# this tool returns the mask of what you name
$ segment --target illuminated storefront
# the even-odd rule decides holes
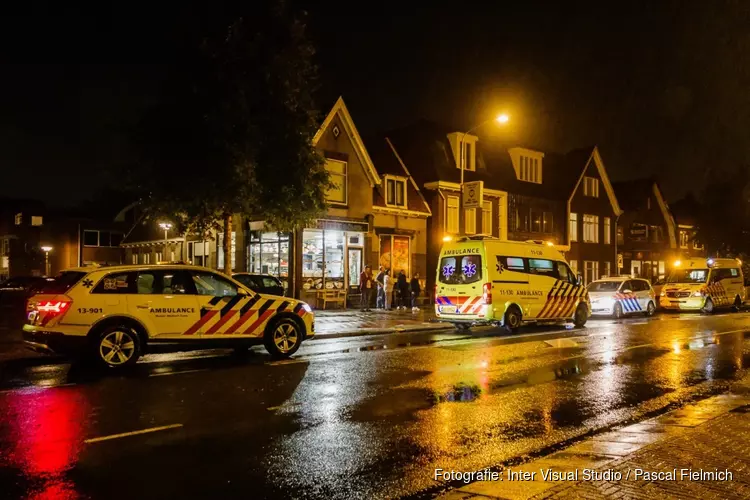
[[[290,253],[290,236],[288,233],[270,232],[265,232],[256,230],[250,232],[248,248],[248,259],[247,268],[249,273],[267,274],[279,278],[287,290],[289,281]]]
[[[411,266],[410,237],[405,235],[381,234],[379,237],[379,265],[386,269],[392,270],[392,276],[396,276],[403,270],[407,277],[411,277]]]

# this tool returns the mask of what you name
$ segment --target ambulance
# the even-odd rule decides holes
[[[675,262],[674,267],[660,293],[660,307],[666,310],[693,310],[711,314],[718,308],[733,308],[737,311],[745,300],[745,293],[744,280],[741,261],[737,259],[718,258],[714,259],[694,258]]]
[[[246,351],[250,346],[263,344],[270,354],[276,357],[289,357],[297,351],[302,341],[314,335],[313,313],[306,303],[290,298],[255,293],[235,280],[207,268],[185,265],[121,266],[71,269],[63,272],[39,294],[32,297],[27,304],[27,320],[23,328],[24,342],[33,350],[89,357],[108,368],[122,368],[133,364],[152,344],[163,343],[199,348],[228,347]]]
[[[549,243],[541,242],[515,242],[482,236],[462,238],[445,243],[440,252],[435,291],[435,314],[441,321],[453,323],[458,330],[467,330],[474,325],[498,325],[515,332],[523,323],[572,322],[578,327],[584,326],[591,313],[591,306],[586,288],[571,270],[562,254]]]

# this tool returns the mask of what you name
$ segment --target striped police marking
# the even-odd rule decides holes
[[[306,312],[302,303],[298,303],[293,310],[293,312],[301,317],[303,317],[306,313]]]
[[[584,287],[557,280],[548,294],[547,300],[538,314],[536,318],[545,319],[567,317],[571,315],[581,299],[586,297],[587,291]]]
[[[288,307],[290,303],[288,301],[284,301],[276,310],[277,313],[279,313],[283,311]]]
[[[208,310],[204,314],[202,310],[202,317],[186,331],[182,334],[187,336],[190,335],[194,335],[202,327],[207,323],[215,316],[220,312],[216,310]]]
[[[220,319],[205,332],[205,335],[212,335],[218,332],[218,331],[238,312],[232,309],[240,302],[244,300],[250,300],[246,297],[238,294],[231,298],[220,310]]]

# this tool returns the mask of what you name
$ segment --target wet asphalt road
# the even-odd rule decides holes
[[[500,463],[593,431],[640,418],[649,413],[725,390],[750,365],[750,313],[714,315],[663,315],[650,319],[590,321],[585,329],[569,331],[542,327],[511,335],[489,329],[467,334],[405,334],[311,341],[290,361],[274,362],[260,350],[242,359],[222,350],[149,355],[126,375],[99,374],[84,366],[41,360],[4,363],[0,368],[0,498],[328,498],[393,498],[440,486],[432,479],[435,468],[469,471]]]

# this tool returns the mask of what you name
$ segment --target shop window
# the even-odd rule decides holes
[[[340,204],[346,204],[348,201],[347,178],[347,163],[338,160],[326,159],[326,168],[330,176],[330,181],[332,186],[327,193],[327,200],[329,203]]]
[[[325,288],[343,288],[344,280],[344,232],[335,230],[325,230],[324,237],[324,244],[325,242],[324,252]]]
[[[250,237],[250,243],[248,247],[248,271],[252,273],[267,274],[280,278],[282,282],[288,281],[289,263],[289,237],[287,233],[270,232],[252,231]]]
[[[380,256],[379,265],[386,269],[391,269],[394,279],[402,269],[409,278],[410,274],[410,238],[407,236],[393,235],[380,235]]]

